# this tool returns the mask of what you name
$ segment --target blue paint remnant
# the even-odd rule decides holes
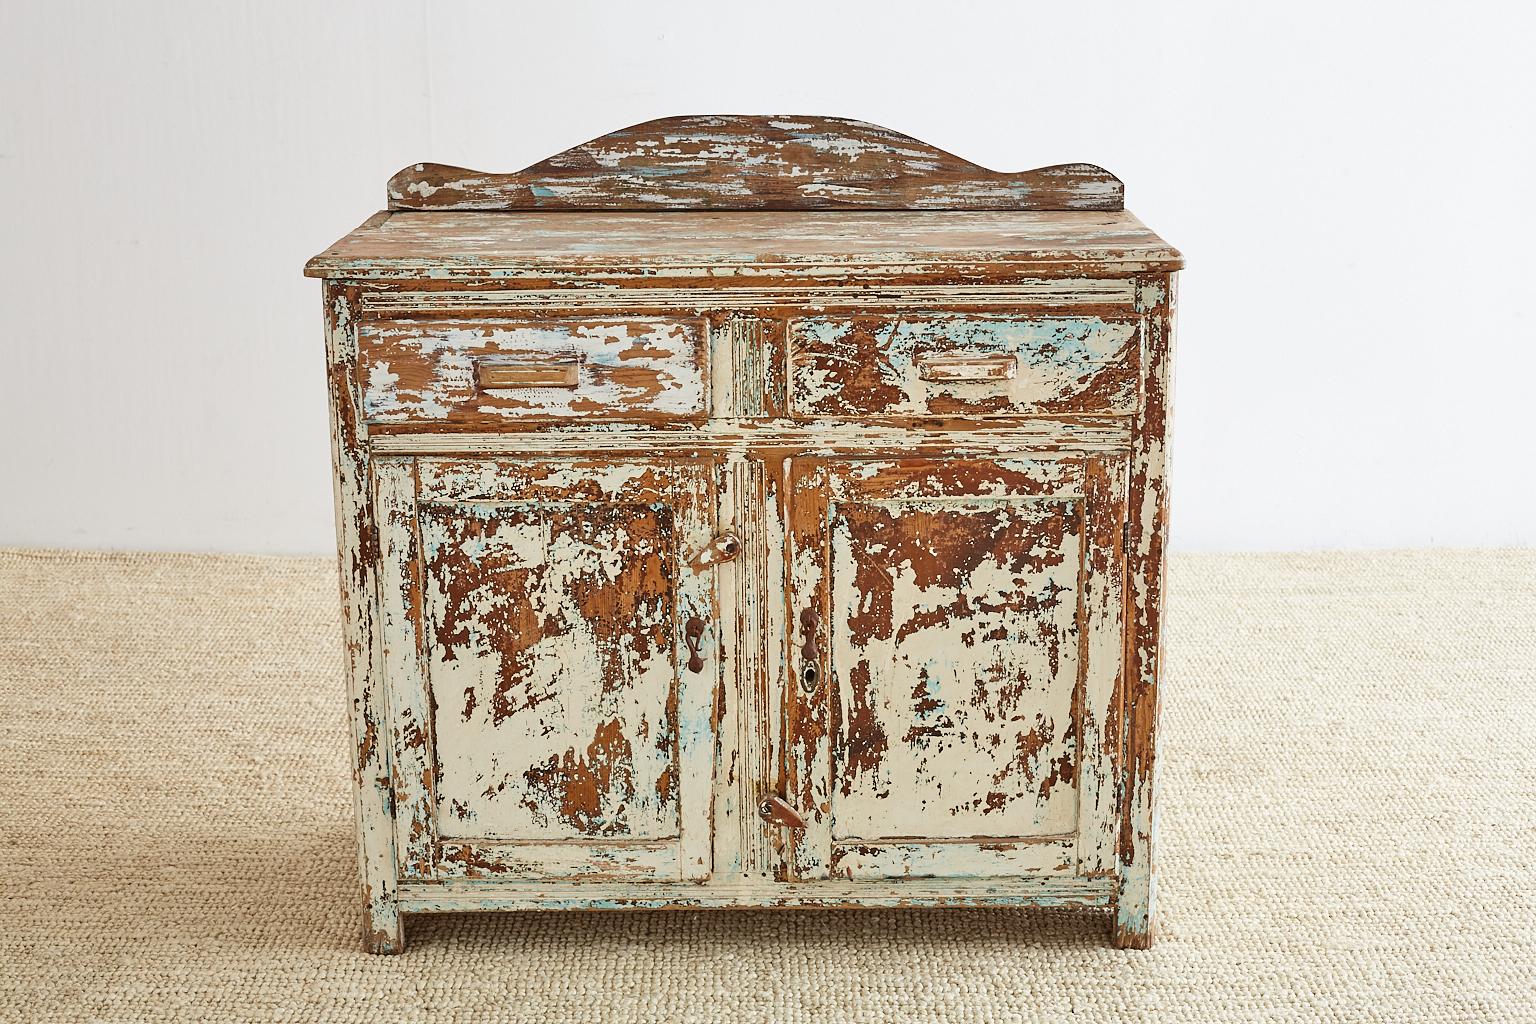
[[[628,168],[627,173],[634,174],[641,177],[652,178],[686,175],[690,172],[690,168],[658,166],[651,165]]]

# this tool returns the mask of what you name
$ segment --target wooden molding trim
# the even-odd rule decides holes
[[[397,173],[388,183],[389,207],[394,210],[694,211],[863,209],[868,210],[940,210],[1115,211],[1123,209],[1123,183],[1103,168],[1085,163],[1064,164],[1011,173],[988,170],[900,133],[864,122],[823,116],[689,115],[648,121],[581,144],[515,173],[486,173],[437,164],[416,164]]]
[[[1117,879],[1047,875],[1024,878],[948,879],[913,878],[894,881],[801,881],[788,886],[778,882],[753,880],[705,886],[659,882],[606,883],[598,896],[590,883],[560,881],[449,880],[441,882],[401,882],[400,909],[413,912],[644,908],[687,909],[714,907],[777,907],[1074,906],[1106,906],[1112,903],[1118,884]]]

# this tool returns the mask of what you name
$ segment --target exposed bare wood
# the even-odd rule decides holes
[[[540,878],[549,880],[622,882],[676,882],[682,879],[680,848],[676,840],[613,842],[512,842],[447,840],[439,846],[437,880],[464,879]]]
[[[423,581],[420,531],[416,520],[417,484],[414,459],[374,458],[374,511],[379,533],[380,575],[378,609],[382,640],[382,680],[389,695],[389,730],[393,738],[395,846],[398,869],[402,878],[432,878],[437,854],[435,726],[431,694],[421,683],[425,677],[428,648],[423,614]]]
[[[891,314],[795,318],[788,325],[791,364],[790,403],[794,417],[828,419],[935,415],[990,418],[1040,414],[1130,414],[1137,401],[1140,322],[1137,318],[1059,317],[908,311]]]
[[[530,419],[577,419],[598,417],[642,419],[702,417],[706,413],[705,326],[701,320],[608,319],[597,321],[579,319],[368,321],[359,339],[364,414],[370,422],[441,422],[483,429]]]
[[[481,391],[535,387],[551,387],[573,389],[578,386],[582,360],[578,355],[561,353],[538,353],[541,358],[529,353],[521,356],[505,357],[487,357],[475,360],[476,384]]]
[[[429,282],[414,282],[412,287],[396,290],[385,284],[362,293],[364,314],[383,319],[468,315],[481,316],[528,310],[641,310],[649,313],[682,309],[699,316],[710,310],[788,310],[932,308],[936,303],[946,309],[976,309],[1027,306],[1045,313],[1057,307],[1107,307],[1129,313],[1135,306],[1135,281],[1131,278],[1068,277],[1064,278],[1025,278],[1008,283],[977,286],[904,284],[893,289],[875,289],[868,286],[758,287],[732,282],[701,288],[623,288],[616,286],[530,290],[508,287],[495,280],[480,288],[431,287]],[[755,356],[746,349],[740,354],[748,360]],[[750,371],[745,363],[739,365],[744,374]]]
[[[702,660],[686,667],[682,652],[714,648],[712,577],[680,572],[682,550],[708,540],[713,531],[712,473],[708,465],[683,462],[542,463],[425,461],[381,466],[380,507],[390,509],[385,544],[393,589],[410,597],[384,605],[403,640],[421,635],[425,656],[390,661],[399,757],[414,766],[398,790],[397,817],[417,823],[408,831],[414,862],[441,865],[438,874],[524,872],[546,852],[550,877],[603,876],[701,877],[709,868],[710,720],[715,688]],[[644,858],[618,856],[614,844],[662,842],[667,849]],[[413,490],[383,483],[414,478]]]
[[[1122,182],[1100,167],[1078,162],[1009,173],[988,170],[897,132],[864,122],[823,116],[700,115],[667,117],[625,128],[577,146],[514,173],[493,174],[437,164],[417,164],[399,171],[388,183],[390,209],[590,211],[637,210],[811,210],[855,208],[883,210],[1119,210],[1124,202]]]
[[[1085,678],[1079,670],[1085,645],[1105,646],[1096,631],[1119,623],[1083,619],[1080,601],[1086,463],[1076,460],[990,461],[953,459],[799,463],[792,500],[794,579],[790,606],[803,609],[798,671],[802,684],[809,669],[830,675],[832,688],[804,685],[789,695],[793,726],[785,741],[790,797],[821,813],[795,843],[799,877],[825,877],[829,872],[989,874],[1010,860],[999,853],[1039,836],[1074,835],[1079,829],[1078,782]],[[830,614],[830,663],[820,660],[814,643],[822,614]],[[1089,816],[1089,829],[1107,834],[1116,809],[1105,800]],[[1105,705],[1116,674],[1112,668],[1094,673],[1095,703]],[[1092,512],[1118,519],[1119,505]],[[851,842],[858,858],[837,852]]]
[[[732,421],[722,418],[685,430],[633,429],[617,424],[600,432],[559,429],[535,429],[526,433],[430,432],[396,433],[374,428],[371,443],[375,453],[489,455],[518,449],[573,456],[654,451],[685,453],[706,450],[745,455],[770,451],[791,455],[922,453],[939,456],[995,453],[1001,451],[1053,452],[1114,451],[1127,449],[1132,439],[1130,424],[1123,418],[1024,419],[996,425],[933,418],[914,430],[911,418],[887,423],[872,417],[866,422],[813,423],[780,420]]]
[[[1125,565],[1122,539],[1126,522],[1128,460],[1122,451],[1116,455],[1091,457],[1084,461],[1081,553],[1078,614],[1082,630],[1077,689],[1073,709],[1079,755],[1078,777],[1077,870],[1082,876],[1114,873],[1120,823],[1116,789],[1121,770],[1122,723],[1119,704],[1125,671],[1124,642]]]

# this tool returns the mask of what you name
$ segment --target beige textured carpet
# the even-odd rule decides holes
[[[1173,565],[1166,707],[1162,941],[1148,954],[1109,949],[1101,917],[1083,912],[678,912],[411,917],[407,956],[371,959],[358,951],[333,571],[325,560],[0,552],[0,1020],[933,1021],[1536,1021],[1536,551],[1179,558]]]

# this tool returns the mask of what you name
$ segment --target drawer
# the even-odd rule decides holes
[[[1140,318],[1133,316],[1115,317],[927,312],[923,313],[805,317],[791,320],[787,330],[791,364],[790,413],[797,418],[847,418],[879,416],[1017,417],[1031,415],[1089,414],[1128,415],[1137,409],[1140,351]]]
[[[593,418],[647,420],[702,418],[706,411],[706,328],[702,319],[586,316],[565,318],[422,320],[393,319],[365,321],[359,333],[359,364],[365,418],[376,423],[402,422],[502,430],[524,420]]]

